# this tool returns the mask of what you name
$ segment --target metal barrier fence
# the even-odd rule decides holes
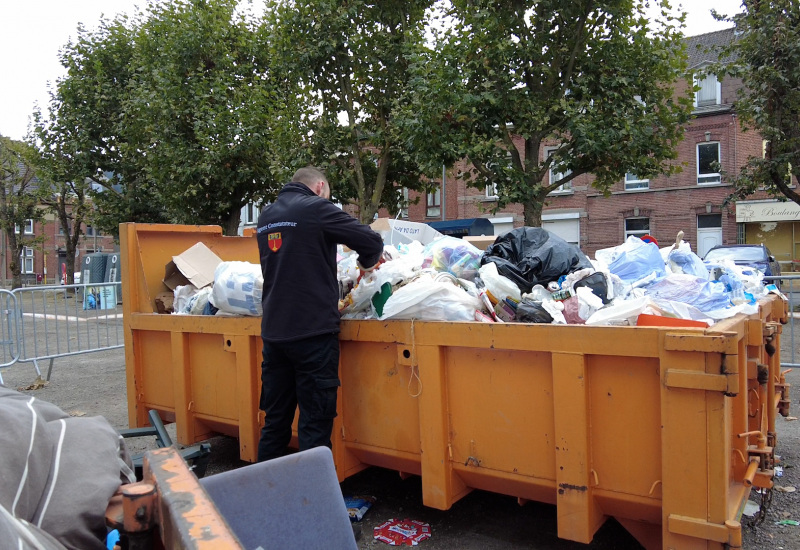
[[[12,291],[0,290],[0,345],[0,383],[2,383],[2,369],[20,362],[32,362],[38,375],[41,376],[40,361],[50,360],[46,378],[50,378],[54,360],[57,358],[124,347],[121,300],[119,283],[86,283],[88,284],[24,287]]]

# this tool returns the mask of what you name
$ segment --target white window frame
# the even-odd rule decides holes
[[[251,202],[244,206],[242,216],[243,220],[242,221],[244,225],[253,225],[257,223],[260,212],[259,203]]]
[[[24,227],[24,235],[34,235],[34,224],[33,219],[26,219]],[[19,224],[14,224],[14,230],[15,234],[20,234],[20,228]]]
[[[640,216],[636,217],[626,218],[624,221],[624,238],[626,241],[629,236],[636,236],[640,238],[645,235],[650,234],[650,218],[645,216]],[[647,230],[637,229],[628,229],[628,222],[635,220],[647,220]]]
[[[485,191],[485,198],[492,200],[498,200],[497,183],[486,184]]]
[[[696,165],[697,185],[715,185],[721,183],[721,174],[718,172],[712,172],[701,174],[700,169],[700,148],[709,146],[716,145],[717,149],[717,163],[722,164],[721,153],[721,146],[719,141],[710,141],[708,142],[703,142],[697,143],[696,150]],[[704,181],[700,181],[702,177]]]
[[[34,272],[34,248],[25,246],[27,247],[24,247],[20,256],[20,268],[22,274],[30,274]]]
[[[705,99],[701,101],[700,96],[701,90],[696,91],[694,95],[694,107],[701,107],[713,105],[721,105],[721,83],[715,74],[699,74],[694,77],[694,82],[695,86],[704,87],[704,82],[713,78],[713,82],[715,95],[714,99]]]
[[[434,192],[428,192],[426,195],[426,218],[437,218],[441,217],[441,188],[437,187]]]
[[[409,217],[409,189],[406,187],[402,187],[402,201],[400,207],[400,214],[401,218],[406,219]]]
[[[570,180],[549,193],[550,195],[567,194],[573,194],[573,180]],[[552,164],[551,163],[548,173],[548,183],[551,184],[570,174],[572,171],[562,172],[555,172]],[[552,153],[558,149],[558,147],[551,147],[545,149],[546,158],[549,158]]]
[[[645,190],[649,189],[649,179],[644,179],[639,177],[635,174],[631,173],[626,173],[625,178],[625,190]]]

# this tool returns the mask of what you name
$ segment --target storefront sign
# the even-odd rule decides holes
[[[800,205],[792,201],[782,202],[774,201],[752,202],[745,202],[741,201],[736,203],[736,221],[740,223],[761,222],[790,221],[800,220]]]

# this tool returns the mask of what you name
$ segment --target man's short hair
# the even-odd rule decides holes
[[[316,168],[309,166],[297,170],[292,178],[292,181],[302,183],[307,186],[311,186],[321,181],[325,182],[327,184],[327,179],[323,173]]]

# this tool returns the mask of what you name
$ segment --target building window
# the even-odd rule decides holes
[[[705,142],[697,145],[697,185],[721,183],[721,176],[717,169],[720,162],[720,144],[717,142]]]
[[[401,218],[407,219],[409,216],[409,212],[408,208],[409,202],[409,189],[403,186],[402,191],[402,196],[401,203],[399,206],[400,214]]]
[[[701,75],[695,78],[695,84],[700,88],[695,94],[695,107],[701,107],[711,105],[719,105],[721,102],[721,84],[715,75],[711,74]]]
[[[567,177],[571,174],[571,170],[559,171],[551,164],[549,171],[549,182],[551,185],[565,177]],[[571,181],[566,182],[554,190],[549,193],[551,194],[572,193],[572,179]],[[556,148],[551,148],[546,151],[547,158],[558,149]]]
[[[649,218],[629,218],[625,220],[625,240],[630,236],[635,236],[640,238],[650,232]]]
[[[426,217],[437,217],[441,216],[441,192],[440,188],[437,188],[432,192],[427,193],[426,210]]]
[[[485,195],[487,199],[494,200],[498,199],[497,183],[491,183],[486,185],[485,190]]]
[[[88,237],[97,236],[101,236],[101,231],[97,230],[90,225],[86,225],[86,231],[85,235]]]
[[[26,274],[33,273],[34,252],[32,247],[24,247],[20,257],[21,273]]]
[[[34,231],[34,224],[33,219],[27,219],[24,224],[24,235],[33,235]],[[20,234],[20,228],[19,224],[15,224],[14,228],[15,234]]]
[[[626,173],[625,180],[625,189],[630,190],[649,189],[649,179],[645,179],[641,178],[635,174],[631,173]]]
[[[259,209],[259,205],[256,203],[250,203],[243,207],[242,212],[242,219],[244,224],[256,224],[260,213]]]

